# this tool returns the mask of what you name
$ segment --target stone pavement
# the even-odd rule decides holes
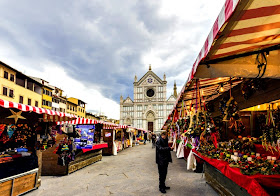
[[[161,195],[170,195],[206,196],[214,196],[218,195],[205,181],[201,174],[186,171],[186,162],[182,159],[177,159],[174,152],[172,152],[173,163],[169,164],[169,168],[166,183],[171,189],[167,190],[167,194],[161,194],[158,189],[158,179],[157,166],[155,163],[155,149],[152,149],[150,142],[146,145],[136,146],[132,148],[129,148],[121,152],[116,156],[104,156],[102,161],[96,163],[75,172],[67,176],[57,177],[42,176],[42,186],[38,189],[27,194],[29,196],[57,196],[72,195],[91,196],[95,195],[99,196],[116,195],[124,196]]]

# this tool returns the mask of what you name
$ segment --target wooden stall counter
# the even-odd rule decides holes
[[[30,191],[37,188],[38,176],[39,178],[38,170],[39,172],[38,168],[31,170],[23,173],[6,178],[0,180],[0,195],[3,196],[14,196],[22,194]]]
[[[56,145],[42,152],[42,175],[45,176],[55,176],[66,175],[74,172],[82,168],[102,160],[102,149],[107,148],[109,144],[105,143],[103,143],[99,144],[93,145],[92,149],[85,149],[77,150],[74,161],[68,162],[70,163],[64,166],[58,164],[58,159],[59,155],[55,154],[54,152],[56,149]],[[61,140],[61,139],[66,136],[61,135],[57,137],[57,141]]]

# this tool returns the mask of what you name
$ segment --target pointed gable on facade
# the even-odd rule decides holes
[[[133,102],[131,98],[129,97],[127,97],[124,101],[124,103],[129,104],[133,104]]]
[[[138,82],[137,81],[135,85],[140,86],[140,85],[155,84],[164,84],[164,81],[160,80],[162,79],[158,77],[154,72],[150,70],[151,71],[148,71]]]

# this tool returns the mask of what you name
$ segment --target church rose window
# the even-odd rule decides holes
[[[148,83],[152,83],[153,81],[153,79],[152,78],[148,78],[147,82],[148,80]]]
[[[147,94],[148,97],[153,97],[154,95],[154,90],[152,89],[148,89],[146,94]]]

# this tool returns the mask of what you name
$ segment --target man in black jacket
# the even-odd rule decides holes
[[[156,143],[156,163],[158,164],[159,180],[159,188],[160,192],[165,193],[167,189],[170,189],[170,187],[166,187],[165,184],[165,183],[167,172],[169,162],[172,162],[172,160],[170,151],[173,150],[173,146],[171,149],[168,145],[167,131],[163,131],[158,139]]]

